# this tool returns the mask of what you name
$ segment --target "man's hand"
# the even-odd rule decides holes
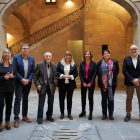
[[[40,91],[42,87],[40,86],[42,85],[40,85],[36,88]]]
[[[139,79],[138,78],[134,78],[136,79],[132,79],[134,80],[132,81],[134,85],[139,86],[140,84],[139,83]]]
[[[26,79],[23,78],[21,81],[23,84],[24,85],[26,85],[27,81],[26,83]]]

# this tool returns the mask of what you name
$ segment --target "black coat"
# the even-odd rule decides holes
[[[135,70],[132,60],[132,58],[133,57],[129,56],[125,58],[124,59],[123,63],[123,67],[122,70],[123,68],[123,73],[125,77],[124,81],[124,85],[129,86],[133,86],[134,85],[132,81],[134,78],[140,78],[140,55],[138,55],[137,64],[137,66]]]
[[[73,75],[74,79],[74,80],[69,79],[69,86],[70,90],[74,90],[76,88],[76,84],[75,79],[78,75],[77,66],[75,62],[74,66],[71,66],[70,64],[70,70],[69,75]],[[59,62],[57,68],[58,83],[58,87],[64,89],[65,87],[65,79],[59,79],[60,75],[63,74],[64,74],[64,65],[61,64],[61,62]]]
[[[88,72],[88,81],[91,81],[88,83],[92,83],[93,85],[94,87],[95,85],[95,80],[97,71],[97,67],[95,62],[93,61],[91,61]],[[85,79],[86,75],[86,70],[85,61],[81,62],[79,70],[79,75],[81,80],[81,84],[85,82],[86,78]]]
[[[119,73],[119,68],[118,61],[117,60],[111,59],[113,62],[113,77],[112,86],[115,86],[116,88],[117,84],[117,77]],[[103,87],[102,76],[101,64],[102,60],[97,63],[97,68],[98,82],[98,86],[99,88]]]
[[[0,92],[14,92],[15,88],[15,80],[17,77],[17,73],[15,65],[12,63],[9,64],[9,71],[10,73],[13,72],[14,78],[10,78],[7,80],[6,81],[5,76],[7,72],[5,68],[3,63],[1,61],[0,63]]]

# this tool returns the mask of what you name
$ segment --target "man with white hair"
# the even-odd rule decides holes
[[[126,117],[124,119],[125,122],[127,122],[131,119],[132,103],[133,93],[134,95],[134,89],[136,88],[137,95],[139,104],[139,111],[140,109],[140,55],[138,55],[138,49],[136,45],[132,45],[130,48],[130,50],[131,56],[129,56],[125,58],[124,57],[123,68],[123,73],[125,77],[124,84],[125,86],[126,84],[126,93],[127,97],[126,100]]]
[[[51,62],[52,54],[50,52],[46,52],[44,55],[45,60],[44,61],[37,64],[35,71],[34,78],[34,82],[37,88],[37,91],[39,95],[39,101],[38,114],[37,118],[38,116],[37,122],[38,120],[38,124],[42,124],[43,115],[43,111],[45,100],[46,94],[47,92],[48,98],[48,109],[46,113],[46,119],[50,121],[50,122],[54,122],[54,119],[52,117],[53,112],[53,108],[54,96],[57,83],[56,77],[57,75],[56,65],[55,64]]]

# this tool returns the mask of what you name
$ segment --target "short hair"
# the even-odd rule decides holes
[[[21,50],[23,46],[28,46],[29,48],[29,45],[27,44],[22,44],[21,46]]]
[[[52,56],[53,55],[49,52],[47,52],[44,54],[44,58],[46,54],[51,54],[51,58]]]
[[[86,50],[83,55],[83,60],[87,60],[85,59],[85,55],[88,51],[90,54],[90,60],[92,60],[92,56],[93,58],[91,51],[87,50]]]
[[[6,49],[3,49],[1,58],[1,62],[3,62],[3,55],[6,50],[8,50],[10,54],[9,63],[11,63],[11,53],[9,49],[8,48],[4,48]]]
[[[110,54],[110,51],[107,49],[106,49],[102,51],[102,57],[106,51],[107,52]]]

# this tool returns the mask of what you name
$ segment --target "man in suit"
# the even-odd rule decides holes
[[[31,87],[33,77],[35,68],[35,63],[34,58],[28,55],[29,51],[29,45],[27,44],[22,44],[21,47],[21,55],[17,55],[13,57],[13,63],[15,64],[17,71],[17,75],[16,86],[15,95],[14,112],[15,118],[14,116],[15,123],[14,121],[14,126],[16,129],[19,125],[19,120],[20,106],[21,98],[22,100],[22,120],[27,122],[30,123],[31,123],[31,120],[27,117],[28,107],[28,98]]]
[[[39,94],[39,99],[38,116],[38,124],[42,124],[43,115],[43,111],[45,100],[46,94],[47,92],[48,98],[48,111],[46,113],[46,119],[50,121],[50,122],[54,122],[54,119],[52,117],[53,112],[53,108],[54,96],[57,83],[56,78],[57,75],[56,66],[55,64],[51,62],[52,54],[48,52],[47,51],[44,55],[45,60],[44,61],[37,64],[35,71],[34,78],[34,82],[37,88],[37,90]]]
[[[125,122],[128,122],[129,121],[131,117],[132,105],[132,100],[134,92],[135,87],[136,89],[137,95],[139,103],[139,111],[140,109],[140,83],[139,85],[140,79],[140,55],[138,55],[138,49],[136,45],[132,45],[130,48],[130,50],[131,56],[129,56],[125,58],[124,57],[123,68],[123,73],[125,77],[124,84],[125,86],[126,84],[126,92],[127,96],[126,101],[126,117],[124,119]]]

